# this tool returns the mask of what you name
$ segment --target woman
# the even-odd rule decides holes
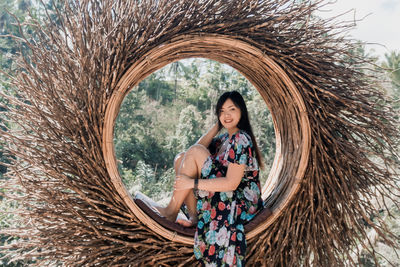
[[[249,122],[247,109],[242,96],[236,91],[224,93],[219,99],[216,106],[216,113],[219,121],[190,148],[184,153],[179,154],[175,161],[175,169],[177,173],[173,195],[167,207],[158,209],[163,216],[170,220],[175,221],[182,204],[185,203],[190,217],[189,221],[178,220],[177,222],[187,226],[197,223],[195,238],[194,251],[196,258],[205,265],[218,266],[244,266],[245,260],[246,243],[243,225],[254,217],[257,212],[262,208],[259,177],[259,166],[262,166],[261,156]],[[223,126],[228,132],[217,136]]]

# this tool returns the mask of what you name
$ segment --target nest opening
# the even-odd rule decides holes
[[[122,101],[132,88],[153,72],[175,61],[187,58],[196,57],[208,58],[229,65],[238,71],[252,83],[264,100],[271,113],[273,119],[276,139],[276,148],[274,161],[266,183],[263,187],[262,194],[265,206],[273,213],[246,234],[248,240],[253,238],[264,230],[278,217],[280,213],[297,191],[298,185],[304,174],[308,160],[310,145],[310,127],[303,101],[296,87],[280,66],[270,57],[247,43],[221,35],[210,34],[206,36],[188,35],[176,38],[154,48],[137,60],[121,77],[114,92],[109,101],[106,110],[103,133],[103,151],[108,173],[116,189],[132,212],[138,219],[156,233],[170,240],[187,244],[193,244],[193,237],[185,236],[167,229],[144,212],[134,201],[124,185],[117,168],[113,139],[114,135],[114,126]]]

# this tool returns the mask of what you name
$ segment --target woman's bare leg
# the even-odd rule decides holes
[[[196,213],[196,204],[197,200],[194,195],[193,190],[190,190],[185,199],[184,202],[185,203],[187,207],[189,212],[190,218],[195,218],[197,214]],[[185,156],[185,154],[184,152],[180,152],[175,158],[174,163],[174,167],[176,175],[180,174],[180,172],[182,165],[183,160]]]
[[[197,222],[197,213],[196,208],[197,200],[192,190],[191,189],[184,200],[184,204],[185,203],[189,213],[189,219],[184,219],[177,217],[176,222],[184,226],[189,227],[193,225]],[[174,168],[177,176],[180,172],[183,160],[185,156],[185,152],[181,152],[175,157],[174,162]]]
[[[196,144],[192,146],[184,153],[183,157],[178,155],[176,159],[177,166],[179,166],[179,160],[180,162],[180,168],[176,169],[179,174],[183,174],[193,178],[200,176],[201,169],[205,161],[210,154],[208,150],[204,146]],[[187,205],[191,219],[196,219],[196,199],[191,188],[186,190],[174,190],[172,197],[167,207],[163,208],[158,208],[161,214],[171,221],[175,221],[180,208],[185,201],[186,206]]]

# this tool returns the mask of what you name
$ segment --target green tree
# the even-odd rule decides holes
[[[400,115],[400,51],[390,51],[389,53],[385,53],[384,57],[384,61],[381,63],[381,67],[385,70],[387,75],[384,79],[386,83],[385,92],[392,96],[394,101],[390,102],[389,104],[394,110],[397,114],[398,119]]]
[[[145,91],[146,93],[151,99],[162,102],[164,105],[165,103],[173,101],[174,97],[173,91],[172,90],[172,86],[166,81],[165,80],[165,76],[162,71],[161,72],[157,72],[150,75],[144,80],[139,84],[138,89],[140,91]]]
[[[175,135],[171,139],[170,148],[175,150],[175,154],[186,150],[197,141],[200,137],[202,133],[202,125],[201,123],[202,119],[201,115],[195,106],[189,105],[182,110],[180,114],[178,123],[176,127]]]
[[[271,114],[261,96],[256,92],[254,90],[247,101],[246,100],[248,109],[250,120],[253,130],[255,136],[261,153],[263,157],[263,161],[265,165],[265,169],[261,173],[260,180],[262,185],[264,184],[269,174],[275,155],[275,135],[273,122]]]
[[[186,70],[186,66],[180,61],[175,61],[169,65],[169,74],[172,74],[174,78],[174,97],[175,101],[177,99],[178,81],[181,78],[185,76]]]
[[[391,51],[390,53],[386,53],[385,56],[385,60],[382,64],[382,66],[386,69],[394,90],[395,95],[399,100],[400,96],[400,51]]]
[[[143,193],[147,195],[156,201],[164,199],[170,195],[173,189],[172,187],[174,178],[174,170],[171,168],[166,171],[158,178],[154,169],[150,165],[145,163],[144,161],[140,160],[135,168],[134,172],[130,171],[126,172],[124,178],[124,182],[127,186],[130,193],[133,194],[137,191],[141,191]]]
[[[27,47],[19,43],[11,36],[21,37],[21,34],[18,22],[21,23],[22,30],[26,33],[31,34],[33,30],[29,25],[23,25],[23,23],[27,21],[29,16],[28,10],[35,19],[40,12],[40,8],[36,6],[33,6],[32,2],[28,0],[18,0],[14,1],[0,1],[0,68],[3,72],[11,74],[11,75],[16,72],[17,68],[14,58],[19,52],[25,54],[30,52]],[[4,130],[8,125],[4,121],[4,112],[6,112],[8,104],[7,100],[0,95],[0,126]],[[0,72],[0,92],[11,92],[12,88],[9,84],[8,76]],[[3,144],[0,143],[0,162],[9,163],[9,159],[3,154]],[[2,179],[7,169],[5,166],[0,164],[0,179]]]
[[[11,36],[22,37],[18,23],[19,22],[22,29],[25,33],[30,34],[34,33],[32,27],[23,23],[27,21],[29,16],[28,13],[29,11],[34,18],[36,18],[40,12],[40,7],[32,5],[31,1],[27,0],[19,0],[15,1],[1,1],[0,4],[0,52],[0,68],[4,71],[11,73],[15,71],[17,67],[13,58],[20,50],[24,54],[30,52],[26,46],[22,46]]]
[[[14,57],[19,53],[27,54],[29,51],[26,46],[20,44],[11,36],[21,37],[18,21],[22,23],[26,22],[28,17],[28,10],[30,10],[32,16],[36,17],[39,12],[37,7],[32,5],[31,1],[23,0],[11,1],[0,1],[0,69],[4,72],[13,75],[18,68]],[[19,206],[15,202],[4,198],[0,196],[0,228],[3,229],[14,226],[18,223],[15,213]],[[4,130],[10,127],[4,120],[4,116],[7,111],[8,102],[0,96],[0,127]],[[0,140],[0,179],[8,179],[3,175],[7,172],[7,168],[1,163],[10,163],[10,159],[4,154],[3,145]],[[8,76],[0,72],[0,91],[12,93],[12,88],[9,84]],[[0,263],[1,266],[25,266],[30,263],[18,260],[11,262],[4,258]],[[5,235],[0,235],[0,246],[12,242],[13,239]],[[32,28],[28,25],[21,25],[22,29],[25,33],[32,33]],[[4,255],[0,251],[0,260]],[[0,191],[4,192],[5,189],[1,188]]]
[[[173,172],[173,158],[178,153],[184,151],[198,139],[216,120],[214,113],[215,102],[221,93],[227,90],[238,90],[243,94],[248,106],[253,127],[267,166],[266,171],[262,172],[262,179],[265,180],[267,176],[274,157],[275,141],[274,131],[271,116],[262,98],[247,80],[233,68],[215,61],[203,59],[180,60],[179,65],[185,70],[184,75],[176,76],[170,71],[172,67],[168,66],[153,73],[127,95],[121,107],[115,130],[115,146],[118,159],[120,163],[120,172],[124,175],[125,182],[132,192],[136,190],[145,190],[150,196],[154,193],[151,188],[143,187],[144,183],[153,181],[153,189],[155,183],[167,192],[167,188],[172,189],[173,174],[167,175]],[[171,101],[174,96],[174,83],[178,84],[176,101]],[[149,170],[149,177],[142,175],[145,169]],[[163,101],[168,94],[173,97],[167,101]]]
[[[154,168],[160,168],[164,169],[172,165],[173,156],[164,149],[164,144],[167,142],[161,139],[168,134],[165,133],[165,127],[158,127],[165,118],[161,118],[161,114],[166,113],[161,103],[153,100],[147,96],[145,91],[141,91],[134,89],[128,94],[123,103],[118,117],[116,122],[115,131],[115,141],[116,155],[123,167],[134,171],[139,160],[143,160]]]

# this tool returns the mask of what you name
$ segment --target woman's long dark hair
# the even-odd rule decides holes
[[[234,104],[240,109],[241,113],[241,117],[237,126],[241,130],[245,131],[251,137],[252,141],[256,154],[258,164],[262,169],[264,166],[260,150],[259,149],[250,124],[249,117],[246,105],[244,100],[241,94],[237,91],[229,91],[231,92],[226,92],[221,95],[217,102],[215,111],[218,119],[219,129],[223,127],[219,118],[223,104],[225,103],[227,99],[231,99]]]

